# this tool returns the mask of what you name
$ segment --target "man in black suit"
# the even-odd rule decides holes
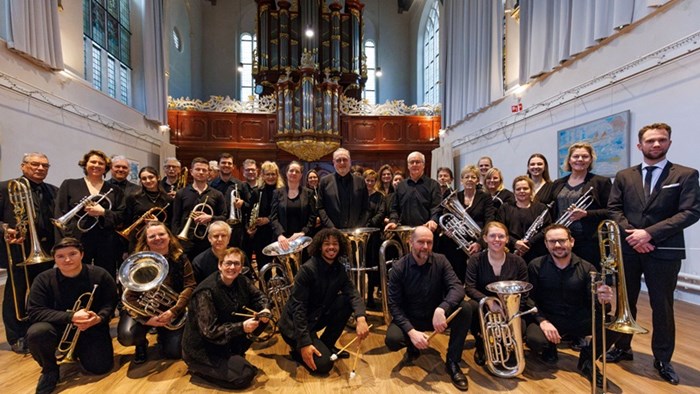
[[[642,164],[618,172],[609,198],[608,207],[613,217],[625,233],[626,239],[622,243],[627,291],[632,314],[636,317],[636,305],[641,285],[641,276],[644,275],[652,310],[653,331],[652,338],[652,349],[654,356],[654,366],[664,379],[675,385],[679,383],[679,378],[670,363],[675,344],[675,327],[673,311],[674,293],[682,259],[686,258],[683,230],[700,219],[700,190],[697,170],[672,163],[665,158],[671,143],[671,127],[663,122],[644,126],[639,132],[637,148],[644,154]],[[607,355],[608,363],[634,359],[631,349],[631,335],[625,335]]]
[[[0,230],[3,235],[3,242],[9,242],[9,248],[12,254],[13,267],[8,267],[9,263],[7,252],[8,248],[0,245],[0,267],[12,270],[14,288],[9,281],[5,285],[2,311],[7,340],[13,351],[23,354],[28,352],[25,340],[28,324],[17,319],[16,312],[22,315],[26,315],[25,304],[25,295],[27,291],[27,282],[24,269],[16,266],[24,260],[20,250],[23,243],[28,254],[31,250],[29,232],[22,238],[17,232],[17,222],[14,212],[14,206],[9,197],[8,187],[9,181],[5,181],[0,184]],[[48,174],[50,165],[47,156],[42,153],[29,153],[24,155],[21,164],[22,177],[28,181],[34,205],[35,219],[34,227],[37,233],[37,238],[43,251],[50,251],[54,244],[54,228],[50,221],[58,188],[53,185],[43,182]],[[41,264],[27,266],[29,283],[41,272],[52,267],[51,262]],[[19,311],[15,311],[13,288],[17,299],[17,305]]]
[[[362,227],[366,227],[369,209],[367,188],[362,177],[350,174],[351,164],[350,153],[347,149],[339,148],[333,154],[333,163],[336,173],[327,175],[322,178],[319,184],[318,213],[323,227],[344,229]]]

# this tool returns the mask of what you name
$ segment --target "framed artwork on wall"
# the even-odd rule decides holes
[[[136,184],[140,184],[140,179],[139,181],[138,173],[140,169],[140,165],[139,161],[128,158],[127,159],[129,163],[130,171],[128,178],[129,181]]]
[[[597,160],[593,164],[593,172],[598,175],[609,177],[614,177],[617,172],[629,166],[629,145],[630,111],[628,110],[562,130],[557,131],[558,145],[558,172],[559,178],[569,173],[564,170],[564,162],[567,156],[569,147],[576,142],[587,142],[592,145],[597,156]]]

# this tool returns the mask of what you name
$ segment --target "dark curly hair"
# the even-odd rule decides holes
[[[87,171],[86,167],[88,162],[92,156],[97,156],[101,158],[105,163],[105,171],[102,176],[105,177],[107,173],[111,166],[111,160],[103,151],[99,150],[91,150],[84,155],[82,159],[78,163],[78,165],[83,168],[84,175],[87,175]]]
[[[337,239],[339,244],[339,251],[336,260],[340,257],[348,256],[349,247],[347,239],[341,231],[335,228],[326,228],[319,231],[314,237],[309,247],[309,254],[316,257],[318,259],[322,259],[322,255],[321,246],[325,240],[332,237]]]

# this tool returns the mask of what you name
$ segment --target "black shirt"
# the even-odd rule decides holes
[[[122,192],[125,197],[129,196],[131,194],[138,192],[140,188],[139,186],[127,180],[119,181],[113,178],[108,179],[104,182],[114,187],[118,187]]]
[[[311,257],[300,269],[295,278],[291,296],[285,305],[279,324],[280,331],[284,336],[295,340],[298,350],[312,343],[310,329],[314,327],[322,315],[333,304],[340,293],[349,298],[356,318],[357,317],[365,316],[365,307],[363,301],[347,275],[344,265],[337,260],[330,265],[321,258]]]
[[[195,205],[202,203],[207,200],[206,205],[212,208],[213,216],[210,223],[219,220],[225,220],[226,209],[224,197],[222,193],[208,186],[201,195],[191,184],[177,192],[173,205],[172,233],[178,234],[182,229],[187,221],[189,216]]]
[[[388,294],[388,302],[390,311],[393,318],[392,322],[401,328],[403,332],[409,332],[413,327],[411,320],[431,321],[436,307],[444,309],[447,316],[464,298],[464,289],[444,255],[433,253],[422,267],[418,265],[412,254],[406,255],[394,263],[389,275]]]
[[[422,225],[433,219],[437,224],[442,210],[440,205],[441,201],[440,186],[438,182],[424,175],[414,182],[410,177],[397,185],[391,207],[390,218],[391,222],[409,226],[417,226]]]
[[[524,260],[520,257],[510,253],[506,253],[506,258],[501,270],[500,275],[496,276],[488,259],[488,249],[476,254],[471,256],[468,260],[465,281],[465,289],[467,296],[478,302],[484,297],[497,295],[485,289],[487,285],[495,282],[513,280],[528,281],[528,276],[527,266]]]
[[[210,275],[215,272],[218,272],[218,258],[213,252],[212,248],[209,248],[204,251],[195,257],[192,262],[192,266],[196,282],[200,283]]]

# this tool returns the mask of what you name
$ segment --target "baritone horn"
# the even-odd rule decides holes
[[[208,195],[203,202],[195,205],[190,213],[189,217],[180,233],[177,236],[177,238],[183,241],[189,241],[189,233],[192,222],[196,217],[203,213],[213,216],[214,212],[211,206],[207,205]],[[208,224],[197,223],[194,227],[192,232],[194,237],[198,239],[205,239],[207,235],[208,229]],[[201,230],[202,226],[205,227],[203,231]]]
[[[447,209],[449,213],[443,214],[439,219],[439,224],[447,236],[449,236],[459,247],[464,253],[469,254],[468,250],[472,243],[480,238],[481,232],[480,226],[471,218],[466,209],[457,199],[457,190],[453,190],[441,203],[441,206]]]
[[[56,353],[57,365],[74,362],[75,360],[73,355],[81,332],[75,324],[69,323],[66,327],[57,348]],[[94,298],[95,292],[98,286],[97,284],[94,284],[92,292],[86,292],[80,295],[75,302],[71,311],[75,313],[83,309],[89,312]]]
[[[162,314],[177,304],[179,294],[163,283],[169,271],[167,259],[161,254],[150,251],[142,251],[129,256],[121,265],[118,274],[119,282],[125,287],[122,296],[122,303],[125,310],[135,319],[148,319]],[[187,316],[187,311],[164,327],[170,330],[177,330],[183,326]]]
[[[609,330],[626,334],[645,334],[649,331],[637,324],[630,310],[627,292],[619,228],[613,220],[603,220],[598,227],[599,246],[601,255],[601,272],[599,276],[595,271],[591,272],[591,312],[592,344],[592,360],[594,364],[597,360],[596,347],[598,340],[602,341],[604,349],[606,345],[606,330]],[[606,313],[605,308],[601,308],[601,324],[605,325],[601,332],[601,338],[597,338],[596,310],[595,305],[598,285],[603,284],[609,275],[613,278],[616,289],[617,306],[614,320],[609,323],[605,321]],[[603,392],[607,391],[606,357],[603,355],[601,372],[603,379]],[[592,391],[595,392],[596,378],[596,370],[595,366],[592,370]]]
[[[493,375],[504,378],[510,378],[521,374],[525,366],[521,316],[538,312],[536,307],[523,312],[519,312],[521,295],[530,291],[533,287],[531,283],[520,281],[499,281],[487,285],[488,290],[497,294],[497,297],[484,297],[479,304],[479,308],[482,338],[484,342],[484,349],[487,357],[486,366]],[[502,313],[490,311],[486,303],[491,300],[500,306]],[[516,362],[509,362],[513,356]]]
[[[107,204],[106,210],[111,210],[112,206],[111,200],[107,198],[108,194],[112,192],[112,187],[105,194],[94,194],[83,198],[77,205],[62,216],[57,219],[51,219],[51,221],[56,227],[65,232],[67,229],[66,225],[83,209],[87,206],[93,206],[99,203],[106,198]],[[78,217],[76,226],[79,231],[84,232],[90,231],[100,221],[96,218],[91,217],[86,213],[84,213]],[[82,221],[86,221],[90,224],[86,226]],[[89,222],[90,218],[94,221]]]
[[[152,220],[163,222],[168,219],[167,218],[166,208],[171,204],[167,203],[164,207],[153,207],[148,210],[142,215],[131,225],[125,229],[121,231],[116,231],[119,235],[128,240],[130,237],[131,233],[145,222],[151,220],[150,218],[156,218]],[[161,215],[162,213],[163,218],[158,218],[157,215]]]
[[[29,276],[27,266],[53,261],[52,257],[48,255],[42,250],[35,225],[36,216],[31,188],[26,178],[19,178],[8,182],[8,197],[11,204],[16,223],[15,234],[11,236],[5,230],[5,241],[8,263],[8,273],[16,317],[18,321],[28,320],[25,311],[30,289]],[[18,293],[16,280],[13,267],[24,267],[25,290],[23,297]],[[31,250],[28,256],[24,241],[29,232]],[[13,249],[19,248],[21,261],[14,261]]]

